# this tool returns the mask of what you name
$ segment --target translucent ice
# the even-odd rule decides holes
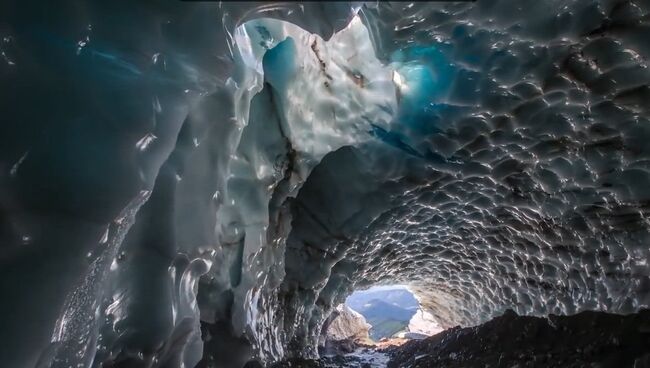
[[[50,3],[10,1],[0,7],[0,104],[4,122],[0,126],[0,288],[1,296],[0,361],[10,367],[241,366],[254,359],[266,364],[285,356],[315,356],[320,331],[331,312],[353,289],[378,284],[405,284],[416,293],[422,305],[442,326],[477,324],[509,308],[528,315],[600,310],[626,314],[650,305],[649,229],[650,170],[648,1],[579,0],[384,3],[122,2],[64,0]]]

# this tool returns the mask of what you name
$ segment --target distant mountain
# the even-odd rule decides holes
[[[370,339],[377,341],[384,337],[390,337],[399,332],[407,329],[411,317],[415,314],[415,310],[405,309],[390,303],[377,299],[372,299],[362,306],[358,312],[363,315],[368,323],[372,326],[369,332]]]
[[[377,299],[372,299],[362,306],[357,312],[363,315],[370,324],[374,326],[377,321],[388,320],[392,320],[408,323],[413,315],[416,313],[416,310],[409,310],[387,302]]]
[[[382,288],[372,288],[370,289],[356,292],[347,298],[346,303],[352,309],[359,311],[371,300],[376,299],[395,305],[401,308],[410,310],[411,309],[416,310],[419,308],[419,304],[411,292],[404,288],[394,288],[390,289]]]
[[[369,330],[369,334],[370,338],[374,341],[378,341],[385,337],[385,338],[389,338],[400,332],[404,332],[408,324],[404,322],[400,321],[390,320],[383,320],[375,325]]]
[[[370,332],[370,337],[376,341],[384,337],[390,337],[399,332],[407,329],[409,322],[420,306],[417,301],[409,291],[403,288],[398,288],[390,289],[380,288],[357,292],[347,298],[346,303],[349,307],[363,315],[368,323],[372,325]]]

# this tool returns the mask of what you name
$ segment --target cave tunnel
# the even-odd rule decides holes
[[[650,68],[650,0],[494,0],[414,2],[306,2],[6,0],[0,4],[0,200],[0,365],[12,368],[247,367],[650,367]],[[366,326],[340,306],[353,291],[391,284],[405,285],[444,332],[382,350],[380,359],[360,362],[356,357],[323,358],[322,341],[336,318],[349,318],[341,326]]]

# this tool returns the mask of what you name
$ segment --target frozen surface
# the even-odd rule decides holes
[[[330,312],[355,289],[378,284],[406,284],[441,326],[478,324],[510,308],[524,315],[570,314],[589,309],[627,314],[650,305],[649,229],[650,177],[649,3],[645,0],[481,1],[466,3],[307,3],[113,2],[65,0],[51,3],[6,1],[0,7],[0,241],[1,304],[0,361],[11,367],[243,366],[250,358],[269,363],[284,356],[315,356],[319,333]]]

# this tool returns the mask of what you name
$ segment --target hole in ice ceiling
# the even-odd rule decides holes
[[[427,312],[421,309],[419,302],[408,288],[402,285],[390,285],[386,286],[378,286],[363,290],[356,291],[346,299],[346,306],[362,315],[370,326],[369,335],[370,339],[376,342],[399,343],[406,339],[420,339],[437,333],[442,330],[433,317]]]
[[[395,51],[391,56],[391,65],[394,69],[393,79],[398,89],[400,108],[398,120],[412,130],[421,134],[435,131],[440,128],[436,122],[441,119],[436,119],[440,109],[444,107],[445,97],[448,93],[455,73],[455,68],[448,60],[445,47],[434,45],[415,46]]]

